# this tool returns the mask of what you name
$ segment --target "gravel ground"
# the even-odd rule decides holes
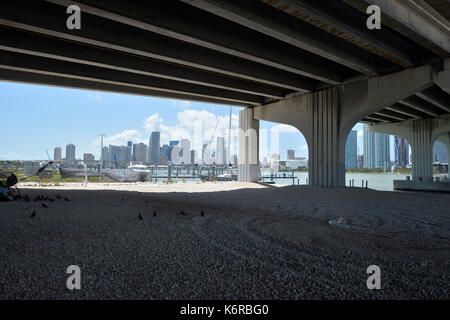
[[[32,200],[0,203],[0,299],[423,299],[448,299],[450,279],[450,196],[444,194],[383,192],[353,188],[329,189],[302,187],[277,187],[254,184],[185,183],[171,186],[150,186],[138,185],[98,187],[85,190],[81,187],[23,188],[21,194],[28,194]],[[68,265],[78,265],[81,269],[81,290],[70,291],[66,287]],[[368,290],[366,268],[374,264],[381,268],[381,290]],[[33,201],[37,195],[50,196],[54,201]],[[58,194],[71,200],[56,199]],[[34,210],[37,216],[29,217]],[[330,220],[339,222],[330,225]]]

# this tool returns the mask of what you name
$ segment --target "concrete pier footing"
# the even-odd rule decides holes
[[[238,155],[238,181],[243,182],[258,182],[260,177],[259,170],[259,121],[254,119],[253,114],[253,109],[245,109],[240,111],[239,116],[239,132]]]

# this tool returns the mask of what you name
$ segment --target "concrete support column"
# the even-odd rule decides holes
[[[309,132],[305,135],[309,145],[309,183],[312,186],[327,187],[336,187],[345,186],[345,140],[340,136],[339,125],[339,106],[340,102],[339,95],[339,89],[333,88],[316,92],[312,94],[310,119],[311,125]]]
[[[433,177],[432,158],[432,150],[433,146],[432,133],[432,124],[430,119],[421,120],[415,121],[411,123],[412,135],[411,147],[412,151],[412,172],[413,180],[431,181]]]
[[[248,109],[241,110],[239,114],[239,130],[238,153],[238,181],[243,182],[258,182],[260,177],[259,170],[259,120],[254,119],[253,113],[253,109],[247,108]]]

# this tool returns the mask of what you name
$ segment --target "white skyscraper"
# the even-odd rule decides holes
[[[181,158],[182,163],[185,164],[191,164],[190,140],[186,139],[183,139],[180,146],[183,154]]]
[[[363,133],[364,141],[364,168],[373,169],[380,168],[386,171],[390,170],[390,140],[389,135],[368,131],[367,126],[365,124]]]
[[[223,137],[217,137],[216,150],[216,155],[215,160],[216,164],[225,164],[225,155],[226,157],[225,150],[225,141]]]

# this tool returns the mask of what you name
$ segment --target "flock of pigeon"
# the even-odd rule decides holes
[[[37,195],[34,200],[34,202],[42,201],[41,202],[41,204],[43,208],[48,208],[48,205],[44,202],[43,201],[53,202],[56,200],[42,195]],[[16,197],[19,197],[15,200],[19,200],[22,199],[28,202],[32,201],[31,200],[27,193],[23,197],[19,195]],[[61,200],[68,201],[66,202],[70,201],[67,197],[63,197],[58,194],[56,195],[56,199]],[[30,216],[30,218],[34,218],[36,215],[36,210],[34,210]]]
[[[144,218],[141,214],[140,212],[138,215],[138,219],[140,220],[144,220]],[[178,213],[184,216],[186,216],[186,213],[182,210]],[[204,211],[201,211],[200,214],[201,217],[205,217],[205,215]],[[156,211],[153,211],[153,217],[157,218],[156,217],[157,215]]]
[[[56,200],[42,195],[37,195],[34,200],[34,202],[42,201],[41,202],[41,204],[43,208],[48,208],[48,206],[44,201],[50,202],[54,202]],[[27,193],[23,197],[19,195],[18,195],[16,200],[20,200],[22,199],[28,202],[32,201],[31,200]],[[59,200],[70,201],[67,197],[63,197],[58,194],[57,194],[55,198]],[[34,210],[30,216],[30,218],[34,218],[36,215],[36,210]],[[140,220],[144,220],[144,217],[140,214],[142,213],[138,213],[138,219]],[[186,213],[182,210],[178,212],[181,215],[186,216]],[[201,217],[205,217],[205,215],[204,211],[201,211],[200,214]],[[157,214],[157,212],[153,210],[153,217],[156,218]],[[122,202],[125,199],[121,198]],[[147,201],[144,202],[147,203]]]

